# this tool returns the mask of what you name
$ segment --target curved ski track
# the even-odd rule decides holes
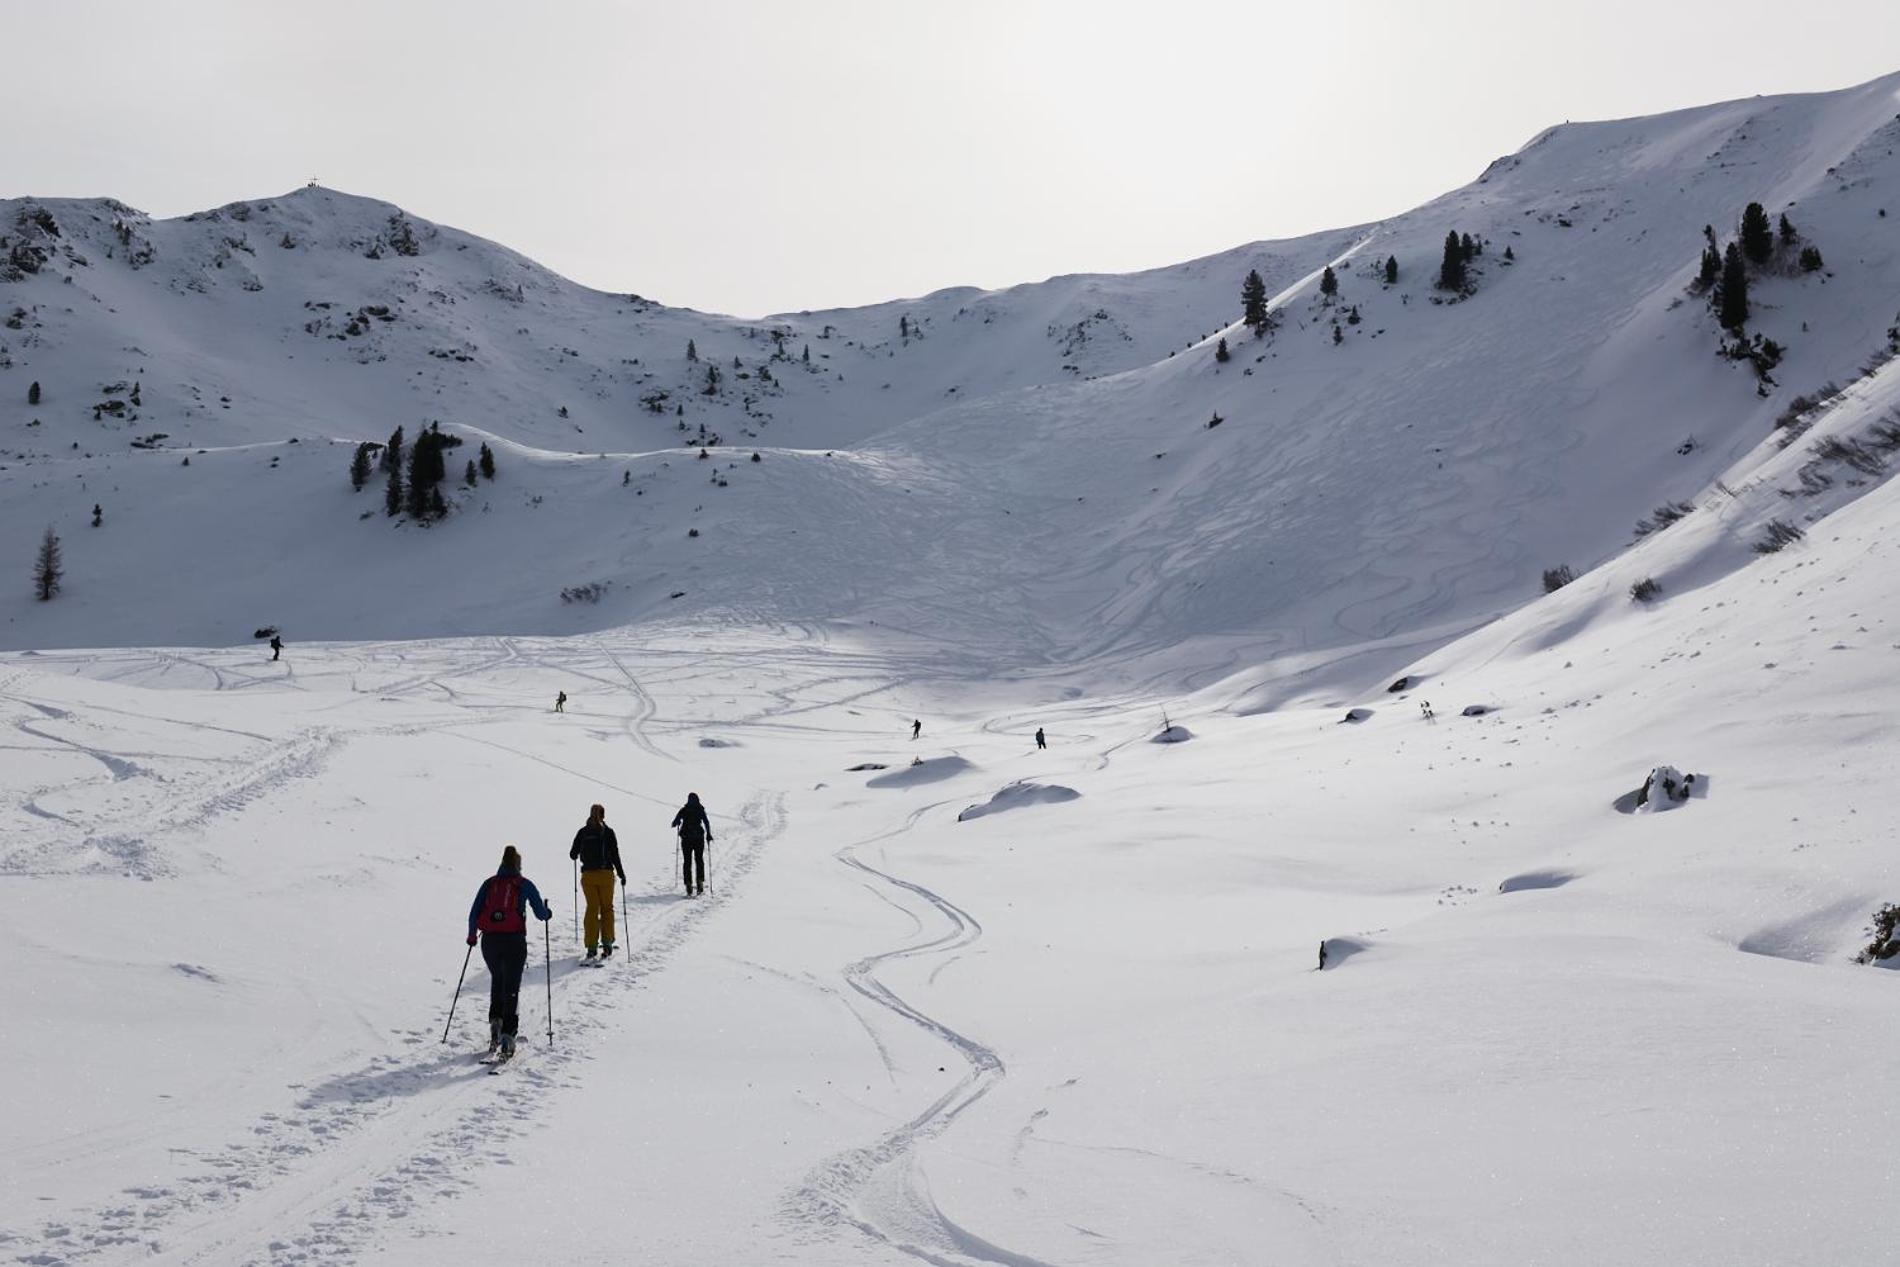
[[[921,884],[873,867],[857,856],[858,850],[908,832],[923,814],[950,802],[939,802],[913,812],[902,827],[845,847],[834,856],[845,865],[922,903],[948,925],[936,936],[862,958],[842,970],[846,983],[862,997],[927,1032],[957,1051],[969,1068],[958,1082],[915,1116],[866,1145],[834,1155],[816,1167],[786,1200],[787,1215],[797,1224],[816,1230],[850,1227],[884,1246],[937,1267],[966,1267],[980,1263],[1017,1267],[1051,1267],[1039,1260],[990,1243],[954,1222],[939,1209],[915,1163],[917,1145],[940,1134],[1006,1076],[1006,1065],[995,1051],[911,1004],[879,979],[878,970],[889,963],[925,955],[955,955],[982,937],[982,925],[964,909]]]

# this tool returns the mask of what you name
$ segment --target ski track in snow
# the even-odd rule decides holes
[[[969,1070],[956,1084],[913,1117],[871,1143],[831,1157],[814,1169],[784,1203],[791,1222],[815,1233],[847,1226],[894,1250],[937,1267],[965,1267],[972,1263],[1003,1264],[1007,1267],[1048,1267],[1046,1263],[983,1240],[945,1215],[932,1196],[915,1157],[919,1145],[944,1131],[1006,1076],[1005,1064],[994,1050],[914,1006],[879,979],[878,970],[884,965],[920,956],[957,955],[982,937],[982,926],[971,914],[927,887],[870,865],[857,856],[859,850],[903,834],[940,802],[913,812],[903,827],[845,847],[836,856],[845,865],[915,900],[948,925],[938,935],[862,958],[843,969],[844,980],[855,993],[954,1048]],[[900,902],[896,904],[923,928],[916,911]]]
[[[399,1048],[315,1085],[292,1087],[299,1093],[291,1107],[259,1117],[244,1140],[181,1155],[196,1163],[175,1179],[128,1189],[116,1200],[44,1224],[34,1233],[0,1233],[18,1261],[44,1267],[93,1262],[117,1255],[157,1264],[348,1262],[390,1224],[416,1216],[429,1201],[476,1187],[470,1168],[507,1163],[507,1145],[537,1120],[551,1094],[578,1088],[608,1014],[622,1005],[726,902],[754,865],[761,849],[785,830],[783,797],[760,795],[740,808],[733,846],[720,855],[720,886],[701,903],[636,904],[623,963],[600,971],[556,964],[554,985],[555,1043],[547,1047],[545,994],[535,990],[532,956],[523,985],[523,1051],[495,1083],[472,1055],[483,1014],[477,990],[465,986],[457,1015],[464,1023],[446,1047],[432,1026],[402,1031]]]

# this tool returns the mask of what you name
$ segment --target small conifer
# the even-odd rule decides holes
[[[48,526],[44,533],[37,553],[33,571],[35,593],[38,601],[48,601],[58,593],[63,575],[60,541],[52,527]]]
[[[1243,322],[1258,335],[1264,332],[1267,323],[1266,292],[1265,284],[1257,270],[1250,270],[1244,281],[1242,290],[1243,312]]]
[[[1759,202],[1751,202],[1746,207],[1742,218],[1740,234],[1741,251],[1748,261],[1757,265],[1765,263],[1773,252],[1773,235],[1764,209]]]

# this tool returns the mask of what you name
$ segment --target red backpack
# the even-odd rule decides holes
[[[520,889],[520,876],[511,874],[499,874],[489,879],[486,899],[479,918],[479,929],[486,933],[525,933],[525,926]]]

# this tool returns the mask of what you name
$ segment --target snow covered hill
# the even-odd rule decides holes
[[[271,622],[300,638],[575,631],[664,617],[875,622],[963,643],[984,662],[1045,663],[1223,640],[1241,661],[1446,637],[1536,597],[1544,568],[1586,569],[1626,545],[1633,523],[1658,505],[1694,498],[1767,435],[1796,395],[1851,380],[1894,343],[1900,312],[1899,78],[1838,93],[1746,101],[1648,119],[1557,127],[1465,188],[1395,220],[1124,278],[1073,277],[996,293],[947,292],[910,303],[741,323],[584,290],[492,245],[320,188],[161,224],[104,201],[6,203],[8,252],[38,269],[1,286],[0,431],[6,442],[0,527],[23,561],[48,522],[68,547],[67,592],[48,606],[17,588],[0,597],[0,641],[15,646],[232,642]],[[424,533],[345,481],[353,444],[433,423],[499,451],[500,479],[450,496],[457,513]],[[1749,328],[1786,349],[1768,384],[1716,352],[1723,338],[1693,282],[1705,224],[1727,241],[1748,201],[1786,215],[1826,267],[1802,273],[1790,248],[1759,272]],[[1257,340],[1233,321],[1249,266],[1276,291],[1274,329]],[[1467,296],[1433,287],[1448,229],[1480,240]],[[236,529],[256,567],[229,568],[220,547]],[[560,591],[597,582],[604,597],[578,610]],[[1339,293],[1321,296],[1317,270],[1331,260]]]
[[[1464,188],[1397,219],[1154,271],[743,322],[587,291],[487,243],[322,189],[159,224],[111,203],[19,199],[0,208],[0,540],[15,542],[19,581],[0,600],[0,881],[10,1077],[0,1082],[0,1251],[35,1264],[556,1261],[709,1264],[1872,1263],[1891,1257],[1893,959],[1859,962],[1893,909],[1900,701],[1900,74],[1856,89],[1553,129]],[[531,958],[518,1063],[493,1079],[476,1066],[488,980],[475,962],[450,1020],[469,893],[512,841],[557,911]],[[629,862],[618,964],[585,969],[564,850],[591,802],[605,802]],[[356,446],[437,422],[452,436],[440,519],[385,513],[380,472],[351,491]],[[1750,201],[1793,230],[1750,269],[1746,356],[1730,357],[1696,273],[1708,224],[1726,247]],[[710,896],[682,898],[666,822],[689,789],[713,811]],[[35,602],[26,571],[47,524],[64,542],[63,592]],[[1236,320],[1245,272],[1263,273],[1273,317],[1259,337]],[[1472,235],[1468,286],[1434,286],[1447,233]],[[1640,796],[1658,767],[1695,775],[1686,796]],[[268,624],[290,639],[276,662],[251,637]],[[458,478],[485,444],[496,473]]]

